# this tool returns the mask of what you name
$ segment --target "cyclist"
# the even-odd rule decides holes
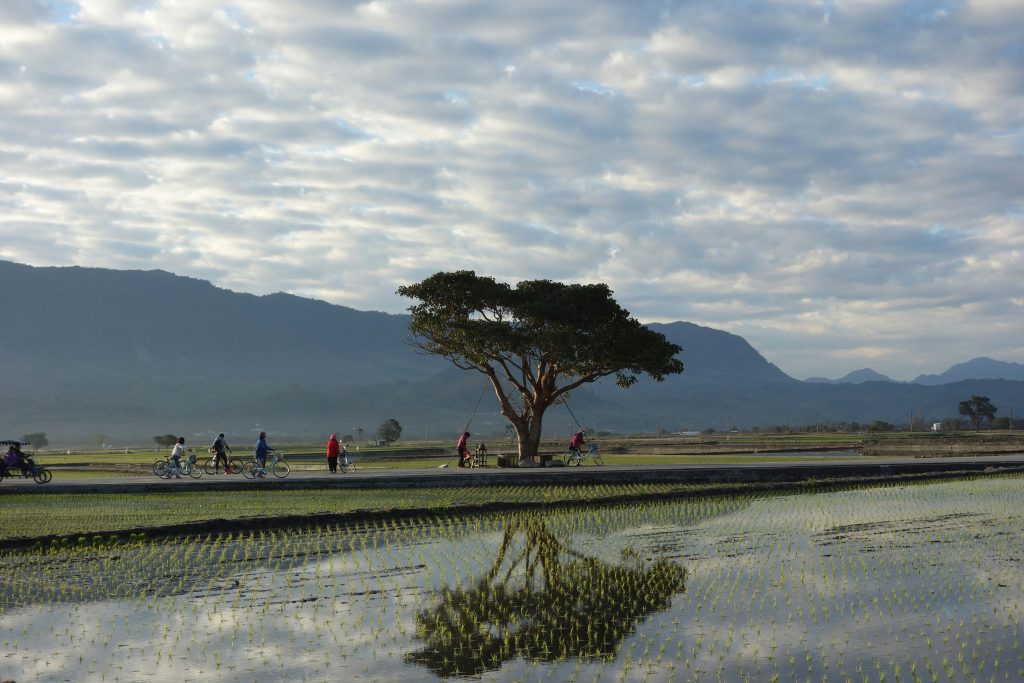
[[[232,452],[225,439],[225,436],[222,432],[213,443],[210,449],[215,455],[215,473],[219,473],[219,464],[223,461],[226,474],[230,472],[228,461],[227,452]]]
[[[570,442],[569,450],[579,455],[582,455],[582,447],[586,442],[584,430],[581,430],[574,434]]]
[[[30,473],[30,468],[26,457],[22,452],[19,444],[15,444],[10,446],[5,458],[6,469],[8,473],[13,472],[15,468],[19,469],[24,477]]]
[[[266,432],[260,432],[259,439],[254,450],[255,459],[261,470],[258,476],[265,477],[266,459],[267,455],[275,449],[270,448],[266,441]]]
[[[170,458],[174,465],[176,478],[180,478],[181,466],[181,457],[185,454],[185,450],[184,446],[185,442],[185,437],[179,437],[172,450]]]

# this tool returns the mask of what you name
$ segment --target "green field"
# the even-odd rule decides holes
[[[255,505],[268,510],[341,510],[348,496],[356,506],[428,505],[437,512],[416,517],[338,518],[305,528],[273,528],[159,538],[136,534],[116,542],[99,535],[0,554],[0,642],[0,679],[44,683],[74,680],[153,682],[170,680],[237,681],[625,681],[840,681],[845,683],[1012,681],[1024,679],[1024,583],[1020,550],[1024,545],[1024,476],[1003,475],[914,484],[867,485],[837,489],[808,485],[802,493],[757,492],[594,505],[582,501],[538,510],[482,514],[444,506],[484,498],[568,500],[577,493],[605,497],[634,487],[448,489],[444,490],[313,493],[238,496],[140,495],[117,499],[19,495],[7,521],[50,515],[37,505],[49,498],[64,505],[63,516],[113,523],[109,508],[125,507],[132,522],[185,512],[219,514]],[[673,491],[642,487],[667,497]]]

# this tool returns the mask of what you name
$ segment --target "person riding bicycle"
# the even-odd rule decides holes
[[[225,439],[225,436],[222,432],[213,443],[210,449],[215,455],[215,459],[214,463],[215,473],[219,473],[219,464],[223,461],[226,474],[230,471],[227,454],[231,450]]]
[[[180,478],[181,464],[181,457],[186,454],[184,446],[185,442],[185,437],[179,437],[172,450],[170,460],[173,461],[176,472],[175,473],[175,478]]]
[[[581,430],[574,434],[570,442],[569,450],[581,454],[583,445],[586,443],[585,434],[583,430]]]
[[[471,434],[467,431],[462,434],[457,443],[456,449],[459,459],[458,467],[465,467],[470,466],[471,457],[472,457],[467,445],[467,441]]]
[[[266,460],[267,455],[275,449],[270,448],[266,441],[266,432],[260,432],[259,439],[255,447],[254,455],[257,463],[262,471],[258,474],[261,477],[265,476]]]
[[[12,444],[9,448],[5,458],[5,464],[8,473],[13,472],[15,468],[19,469],[24,477],[30,473],[30,466],[26,457],[22,452],[19,444]]]

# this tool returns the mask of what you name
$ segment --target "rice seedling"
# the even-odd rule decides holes
[[[160,539],[139,534],[111,538],[113,510],[69,528],[66,536],[26,550],[0,552],[0,643],[0,680],[263,681],[412,680],[474,676],[483,680],[580,681],[746,680],[939,681],[1024,679],[1021,642],[1024,478],[1011,476],[914,485],[880,486],[785,495],[758,494],[555,509],[548,512],[458,515],[439,510],[429,517],[372,519],[353,526],[331,520],[317,528],[256,530]],[[494,495],[565,499],[574,491],[507,487]],[[128,511],[123,529],[143,526]],[[460,498],[458,491],[440,491],[435,500]]]

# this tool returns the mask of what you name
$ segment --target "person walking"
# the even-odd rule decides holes
[[[254,453],[255,459],[261,470],[258,476],[265,477],[266,458],[269,453],[273,452],[273,449],[267,444],[265,432],[260,432],[259,439],[255,447]]]
[[[341,450],[340,444],[335,434],[332,433],[327,443],[326,456],[330,473],[337,473],[337,468],[338,460]]]
[[[232,451],[225,440],[225,436],[222,432],[213,443],[210,450],[215,454],[215,473],[219,475],[219,465],[223,460],[225,473],[230,473],[227,452]]]

